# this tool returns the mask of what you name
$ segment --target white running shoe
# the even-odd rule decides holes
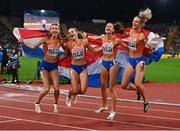
[[[58,113],[59,109],[58,111],[58,104],[54,104],[54,113]]]
[[[34,106],[35,106],[35,110],[37,113],[41,113],[41,111],[40,104],[35,103]]]
[[[98,113],[108,110],[108,106],[104,106],[106,107],[102,106],[97,110],[95,110],[95,113]]]
[[[112,110],[107,118],[109,120],[113,120],[116,114],[117,113],[113,111]]]
[[[71,105],[71,97],[70,99],[67,95],[66,98],[66,105],[69,107],[71,107],[72,103]]]
[[[77,103],[77,95],[74,95],[72,98],[72,103],[75,104]]]

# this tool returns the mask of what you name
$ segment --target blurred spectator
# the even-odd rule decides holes
[[[9,65],[11,70],[12,76],[12,82],[10,83],[19,83],[18,74],[18,68],[20,68],[19,57],[17,50],[18,49],[14,49],[13,48],[12,53],[9,59],[10,61]]]
[[[19,50],[19,56],[22,57],[23,55],[23,51],[21,50]]]
[[[169,53],[171,55],[167,58],[174,58],[176,53],[173,48],[174,47],[170,47],[169,49]]]

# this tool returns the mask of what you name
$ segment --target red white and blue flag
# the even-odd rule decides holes
[[[100,87],[100,76],[101,60],[102,52],[93,53],[87,50],[86,53],[86,57],[88,68],[88,86],[93,87]],[[14,28],[13,32],[15,36],[18,40],[21,39],[22,39],[27,43],[29,43],[34,44],[42,39],[47,36],[47,32],[36,30],[29,30],[22,28]],[[147,58],[146,57],[147,63],[148,64],[149,64],[154,61],[156,62],[159,61],[159,60],[161,56],[164,51],[164,46],[163,41],[158,39],[159,41],[152,39],[156,37],[156,34],[152,32],[148,32],[147,34],[148,38],[148,42],[150,45],[156,43],[154,44],[161,43],[156,46],[154,51],[151,52],[151,56]],[[125,65],[127,61],[128,53],[127,51],[124,51],[120,48],[118,52],[117,53],[117,61],[118,61],[121,68],[120,69],[118,75],[117,82],[120,83],[125,66]],[[43,50],[42,45],[34,49],[28,48],[27,46],[23,45],[22,44],[22,48],[24,52],[25,56],[30,57],[34,57],[42,59],[43,57]],[[59,75],[64,77],[68,79],[70,79],[70,58],[68,58],[64,60],[58,62],[59,68]],[[88,40],[89,44],[90,44],[93,46],[100,46],[102,45],[102,41],[100,40]],[[60,53],[63,53],[63,51],[64,50],[60,49]],[[89,35],[93,35],[95,34],[86,33]],[[124,39],[126,42],[125,38]]]

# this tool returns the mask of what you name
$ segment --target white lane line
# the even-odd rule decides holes
[[[95,118],[80,116],[66,114],[58,113],[58,114],[50,112],[44,112],[46,111],[42,112],[42,114],[47,114],[54,115],[52,114],[60,116],[69,117],[78,118],[88,120],[86,119],[93,120],[107,122],[118,123],[127,125],[128,124],[129,126],[129,122],[124,122],[120,121],[112,120],[111,121],[103,119]],[[132,122],[131,125],[142,126],[148,127],[159,128],[168,129],[175,130],[180,129],[180,128],[170,127],[164,126],[152,125],[148,124],[144,124],[140,123]],[[8,108],[18,110],[20,110],[34,112],[34,110],[19,108],[7,106],[0,105],[0,107]],[[128,115],[133,115],[138,116],[140,115],[133,114],[121,113],[119,114]],[[158,117],[156,118],[160,118],[162,117]],[[146,117],[145,115],[144,117]]]
[[[164,112],[173,113],[180,113],[180,110],[178,111],[165,110],[152,108],[149,110],[154,111]],[[122,108],[128,108],[133,109],[142,110],[142,108],[127,106],[120,106],[118,105],[115,107],[119,108],[117,107]],[[86,102],[84,101],[78,100],[78,103],[88,104],[97,105],[97,103],[90,102]],[[22,94],[22,96],[26,96],[34,98],[36,98],[36,96],[24,94]],[[46,95],[46,99],[50,99],[53,100],[55,99],[47,96]],[[0,98],[5,98],[4,97],[4,94],[3,97],[0,96]],[[58,99],[63,101],[65,100],[63,99]],[[112,108],[112,105],[108,105],[111,106]],[[7,94],[9,93],[8,91]]]
[[[16,119],[12,120],[0,121],[0,124],[12,122],[19,121],[21,119]]]
[[[159,118],[158,119],[172,120],[176,121],[180,121],[180,119],[176,118],[166,117],[157,116],[147,115],[135,114],[129,113],[115,112],[118,114],[127,115],[139,117],[156,118],[155,119]],[[19,102],[31,104],[34,104],[34,102],[25,101],[21,100],[17,100],[7,99],[3,99],[5,100],[14,101],[15,102]],[[69,107],[73,109],[80,110],[93,111],[94,113],[94,110],[93,109],[89,109],[77,107]],[[42,104],[40,105],[53,106],[50,104]],[[65,106],[59,106],[65,108],[70,108],[66,106]]]
[[[13,84],[15,85],[9,84],[3,84],[3,88],[19,89],[20,90],[35,91],[36,91],[36,92],[41,90],[42,86],[35,86],[25,85],[27,86],[23,85],[19,85]],[[180,107],[180,104],[176,103],[160,102],[153,101],[149,101],[149,103],[153,104],[162,105],[175,106]],[[126,99],[117,98],[117,101],[129,102],[138,103],[142,103],[143,101],[132,100]],[[97,99],[101,99],[101,97],[99,96],[85,95],[81,95],[81,97],[90,98]],[[68,90],[64,89],[63,90],[62,88],[60,93],[63,95],[67,95]],[[53,91],[51,88],[49,93],[53,93]],[[107,98],[110,99],[112,98]]]
[[[95,131],[95,130],[87,128],[84,128],[72,126],[65,125],[52,123],[39,121],[24,119],[20,118],[12,117],[1,115],[0,116],[1,117],[12,119],[22,120],[23,121],[36,123],[41,124],[53,126],[63,127],[67,128],[71,128],[79,130],[86,130],[91,131]]]

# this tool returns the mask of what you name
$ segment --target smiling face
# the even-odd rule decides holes
[[[141,19],[138,17],[134,17],[133,21],[132,22],[132,27],[133,29],[137,29],[142,27]]]
[[[112,23],[108,23],[105,28],[105,33],[108,34],[112,34],[114,31],[114,27]]]
[[[78,33],[76,29],[74,28],[70,28],[68,31],[68,35],[70,39],[75,40],[77,37],[78,39]]]
[[[58,25],[56,24],[52,24],[50,27],[50,31],[49,31],[52,36],[56,36],[60,33],[60,29]]]

